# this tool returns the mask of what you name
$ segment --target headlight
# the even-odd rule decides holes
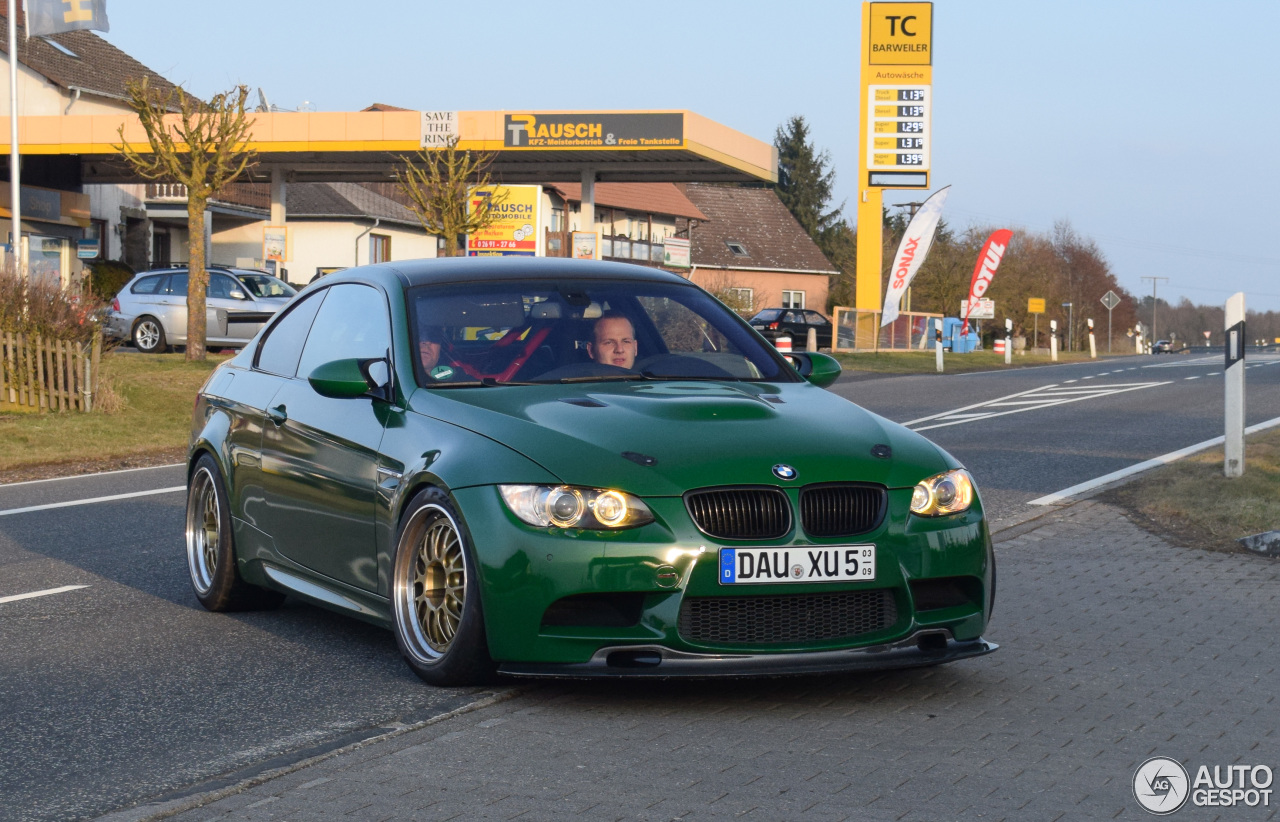
[[[543,527],[577,528],[597,530],[634,528],[652,522],[654,518],[650,510],[639,498],[621,491],[570,486],[514,485],[500,485],[499,490],[508,508],[521,520],[531,525]]]
[[[976,495],[975,486],[969,474],[964,469],[955,469],[929,478],[918,483],[914,489],[910,508],[912,513],[922,516],[940,516],[964,512],[969,509]]]

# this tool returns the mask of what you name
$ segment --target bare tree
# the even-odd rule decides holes
[[[472,188],[493,186],[489,171],[494,160],[493,153],[460,150],[457,136],[450,138],[444,149],[421,149],[414,158],[401,156],[402,166],[395,171],[398,188],[412,201],[410,207],[427,233],[444,237],[446,256],[455,256],[458,251],[457,236],[475,233],[491,225],[498,217],[497,207],[506,201],[506,190],[497,189],[490,196],[478,198],[469,203]]]
[[[149,151],[136,148],[126,141],[124,125],[118,131],[122,143],[115,147],[137,175],[149,180],[164,180],[186,186],[189,243],[186,359],[203,360],[206,354],[206,291],[208,276],[205,266],[204,217],[208,201],[255,164],[254,153],[246,147],[252,126],[246,112],[247,86],[241,85],[215,96],[207,103],[189,95],[179,88],[163,93],[149,87],[147,79],[127,83],[128,104],[137,115],[150,143]]]

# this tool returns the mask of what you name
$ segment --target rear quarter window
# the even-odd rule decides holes
[[[165,278],[165,275],[155,275],[139,278],[130,289],[131,293],[138,294],[155,294],[159,289],[162,282]]]

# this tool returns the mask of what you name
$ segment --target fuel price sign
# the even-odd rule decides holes
[[[867,144],[867,169],[875,171],[895,170],[928,171],[930,166],[930,129],[931,85],[870,85],[867,94],[868,115],[865,121],[868,125]]]

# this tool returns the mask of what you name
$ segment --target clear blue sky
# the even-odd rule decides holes
[[[939,0],[934,5],[933,184],[952,186],[944,217],[959,229],[974,223],[1047,231],[1062,218],[1099,244],[1124,288],[1150,294],[1145,276],[1161,276],[1160,297],[1220,305],[1234,291],[1245,290],[1250,309],[1280,310],[1280,252],[1273,197],[1280,179],[1275,143],[1280,132],[1280,60],[1274,47],[1280,2],[1034,2],[1007,0]],[[376,101],[417,109],[690,109],[766,142],[785,119],[799,113],[811,123],[815,145],[829,151],[837,177],[837,200],[847,200],[852,223],[857,168],[859,3],[853,2],[707,2],[586,5],[299,0],[221,0],[213,4],[149,0],[109,0],[109,40],[161,74],[205,96],[239,82],[265,89],[272,103],[291,109],[308,100],[318,111],[356,110]],[[919,192],[886,192],[887,204],[919,199]],[[197,48],[184,42],[183,30],[198,28]]]

